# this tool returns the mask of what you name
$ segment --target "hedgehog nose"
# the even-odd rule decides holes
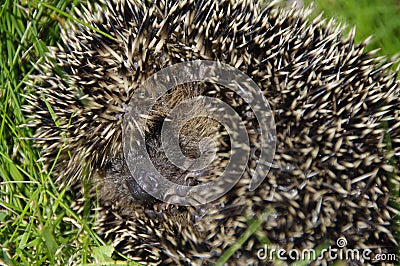
[[[151,184],[142,183],[144,184],[139,185],[137,181],[133,177],[129,177],[127,180],[127,186],[132,197],[136,199],[139,203],[146,205],[151,205],[158,201],[158,200],[146,192],[146,190],[151,188],[150,187]]]

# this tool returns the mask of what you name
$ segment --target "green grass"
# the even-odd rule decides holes
[[[0,264],[20,265],[65,264],[72,261],[82,264],[88,264],[110,260],[113,249],[103,243],[91,228],[94,222],[90,216],[78,217],[70,207],[75,196],[66,191],[57,191],[57,185],[52,183],[49,174],[41,171],[42,165],[37,162],[39,152],[31,144],[32,131],[28,128],[21,126],[28,122],[20,107],[26,103],[23,94],[29,94],[30,90],[25,84],[30,74],[35,73],[33,64],[42,61],[47,46],[55,45],[59,40],[60,23],[62,25],[66,15],[80,2],[76,0],[22,1],[2,0],[0,6],[0,174]],[[326,9],[325,13],[328,17],[333,15],[350,25],[358,24],[356,39],[360,41],[373,34],[375,37],[369,48],[383,47],[381,54],[392,55],[400,51],[400,4],[395,0],[386,0],[384,5],[379,1],[354,0],[328,1],[317,2],[317,10]]]
[[[355,42],[362,42],[370,36],[373,37],[370,44],[368,45],[367,50],[371,50],[381,48],[380,55],[384,55],[391,56],[400,52],[400,2],[397,0],[385,0],[381,1],[377,0],[304,0],[305,6],[314,2],[315,6],[315,13],[324,12],[324,16],[328,18],[334,17],[338,21],[350,28],[356,25],[356,33]]]

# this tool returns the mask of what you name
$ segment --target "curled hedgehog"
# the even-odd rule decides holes
[[[50,47],[46,62],[39,66],[42,74],[35,76],[32,86],[36,90],[26,110],[33,116],[31,126],[36,128],[35,143],[42,148],[41,158],[50,167],[57,158],[53,175],[59,185],[73,187],[80,198],[76,200],[76,211],[80,212],[83,200],[97,200],[99,204],[96,231],[119,251],[133,260],[146,264],[208,264],[216,262],[227,249],[238,243],[254,219],[261,222],[258,232],[249,236],[230,258],[227,264],[267,264],[257,256],[266,243],[288,250],[312,249],[323,243],[335,244],[337,239],[346,238],[348,249],[370,249],[372,254],[397,252],[397,243],[393,233],[397,225],[392,221],[399,211],[391,205],[389,186],[398,186],[400,158],[400,89],[396,71],[390,70],[395,61],[377,57],[374,52],[364,52],[366,43],[354,44],[354,31],[342,38],[343,30],[332,21],[327,22],[318,17],[311,21],[307,18],[311,10],[281,7],[277,2],[265,4],[254,1],[205,0],[161,1],[118,0],[93,6],[89,4],[76,14],[92,28],[69,21],[62,33],[62,43],[57,47]],[[123,123],[131,101],[140,85],[155,73],[169,66],[193,60],[212,60],[232,66],[246,74],[258,85],[271,108],[276,129],[275,157],[263,182],[256,190],[249,191],[250,177],[259,157],[259,123],[252,114],[250,106],[235,93],[224,87],[206,83],[193,83],[176,86],[161,97],[153,107],[143,131],[147,150],[158,171],[169,180],[179,184],[197,185],[217,178],[229,160],[230,141],[226,130],[216,121],[202,115],[204,108],[195,104],[190,111],[200,116],[187,122],[179,132],[179,144],[183,154],[189,158],[198,158],[203,152],[199,145],[204,138],[212,138],[217,157],[205,170],[195,171],[181,169],[169,161],[162,147],[161,128],[169,113],[182,101],[202,96],[213,97],[228,103],[242,118],[250,139],[250,150],[246,169],[242,177],[231,190],[213,202],[197,206],[178,206],[163,203],[146,192],[132,176],[123,151]],[[88,178],[92,186],[88,199],[80,189],[83,178]],[[332,258],[326,257],[314,263],[330,263]],[[361,259],[354,264],[364,264],[373,262]]]

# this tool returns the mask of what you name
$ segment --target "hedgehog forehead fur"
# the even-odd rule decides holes
[[[373,52],[364,52],[365,43],[353,44],[354,30],[343,38],[341,28],[332,21],[327,22],[318,17],[310,22],[307,17],[311,11],[280,7],[276,1],[265,5],[255,1],[206,0],[158,1],[117,0],[95,5],[88,4],[75,11],[79,19],[112,37],[107,37],[84,26],[69,21],[61,33],[62,43],[57,47],[52,47],[33,86],[37,93],[30,97],[31,105],[26,108],[32,115],[32,126],[36,127],[36,144],[42,147],[42,160],[50,167],[58,157],[54,177],[61,186],[72,185],[79,188],[83,178],[88,175],[93,186],[91,199],[100,194],[97,231],[122,253],[142,263],[185,264],[208,264],[213,262],[246,231],[249,217],[263,217],[261,237],[255,233],[232,257],[231,264],[265,264],[257,258],[257,251],[264,246],[263,235],[286,250],[312,248],[326,241],[334,241],[343,235],[348,241],[348,248],[370,248],[376,253],[393,252],[397,249],[392,218],[399,212],[389,204],[389,186],[398,185],[400,158],[400,88],[396,71],[390,71],[393,61],[375,57]],[[201,207],[164,206],[149,195],[135,182],[128,169],[122,153],[122,122],[137,88],[148,78],[159,70],[177,63],[199,59],[219,61],[239,69],[251,77],[261,89],[273,112],[276,125],[277,143],[273,167],[260,187],[254,191],[248,191],[249,171],[245,173],[233,189],[215,202]],[[247,171],[254,169],[259,155],[258,145],[259,139],[258,125],[244,101],[226,88],[209,84],[186,84],[169,91],[154,107],[146,125],[146,142],[149,153],[161,172],[174,182],[192,185],[212,179],[222,171],[229,157],[230,143],[225,130],[215,121],[203,117],[191,120],[181,131],[180,145],[186,156],[196,158],[199,154],[199,140],[210,136],[217,144],[219,158],[206,169],[193,173],[185,172],[168,162],[160,147],[160,124],[174,106],[183,100],[203,95],[218,98],[230,104],[245,122],[252,146]],[[202,108],[193,105],[193,112],[201,114]],[[273,209],[272,215],[262,215],[266,209]],[[75,208],[82,212],[78,199]]]

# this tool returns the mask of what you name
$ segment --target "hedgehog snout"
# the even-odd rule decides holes
[[[175,126],[174,133],[168,132],[168,134],[162,131],[166,121],[170,121],[169,115],[174,112],[178,112],[174,108],[186,100],[191,99],[198,94],[197,86],[189,85],[185,85],[175,88],[159,99],[148,116],[146,116],[146,121],[140,121],[139,124],[144,125],[144,137],[147,155],[155,168],[143,168],[138,171],[130,171],[128,165],[135,168],[135,163],[130,164],[127,158],[122,155],[123,159],[114,162],[121,165],[117,167],[126,181],[127,190],[134,199],[143,204],[148,205],[152,205],[160,201],[152,196],[152,193],[157,194],[157,191],[163,186],[157,178],[159,174],[168,180],[178,185],[189,186],[194,186],[201,183],[215,178],[219,170],[215,165],[218,160],[218,153],[221,153],[223,149],[219,143],[225,143],[219,140],[225,136],[221,132],[221,125],[216,121],[204,115],[204,107],[195,105],[191,107],[190,113],[193,118],[186,121],[182,121],[186,114],[180,114],[182,118]],[[179,190],[179,186],[176,188],[172,188],[168,190],[166,197],[184,196],[185,192]],[[179,143],[178,147],[173,147],[179,151],[168,152],[165,150],[177,145],[174,140],[178,139]],[[173,155],[178,153],[184,158]],[[159,173],[154,173],[154,169]],[[197,162],[201,161],[200,166]]]

